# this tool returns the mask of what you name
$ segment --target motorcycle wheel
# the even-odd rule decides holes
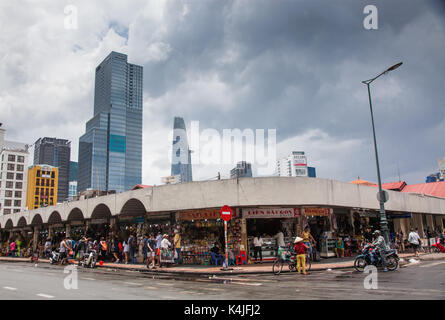
[[[273,272],[275,275],[279,275],[281,273],[284,263],[282,259],[277,259],[273,264]]]
[[[393,256],[389,256],[387,260],[388,264],[388,270],[393,271],[397,269],[398,267],[398,263],[397,259]]]
[[[440,253],[441,252],[439,248],[438,247],[434,247],[434,251],[433,249],[434,253]]]
[[[360,258],[356,258],[354,262],[354,268],[359,272],[364,272],[365,267],[367,266],[367,262],[366,261],[363,257],[358,257]]]

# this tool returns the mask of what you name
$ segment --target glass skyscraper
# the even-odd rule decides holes
[[[183,118],[179,117],[174,118],[173,138],[172,159],[171,172],[171,176],[180,175],[181,179],[181,182],[187,182],[192,181],[192,171],[191,156],[191,152],[189,148],[185,124]]]
[[[90,188],[100,190],[121,192],[129,190],[134,186],[141,183],[142,171],[142,154],[143,70],[142,66],[127,63],[127,55],[115,52],[111,52],[96,69],[95,74],[94,117],[86,123],[86,133],[79,140],[78,193]]]
[[[70,168],[71,146],[71,142],[65,139],[52,138],[48,137],[38,139],[35,143],[34,154],[34,165],[50,165],[58,168],[58,181],[57,202],[60,203],[69,199],[69,180]]]

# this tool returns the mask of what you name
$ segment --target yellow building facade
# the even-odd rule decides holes
[[[51,206],[57,204],[58,174],[58,168],[48,165],[35,165],[28,168],[27,197],[27,203],[28,211],[42,207]]]

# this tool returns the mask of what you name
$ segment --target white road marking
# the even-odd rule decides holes
[[[138,285],[138,286],[143,284],[139,283],[129,282],[123,282],[123,283],[131,285]]]
[[[88,278],[84,277],[86,278],[82,278],[82,280],[87,280],[93,281],[97,280],[93,278]]]
[[[264,284],[260,283],[243,283],[231,282],[233,283],[229,283],[232,284],[246,285],[253,286],[260,286]]]
[[[174,284],[166,283],[156,283],[157,285],[166,286],[174,286]]]
[[[156,290],[160,288],[149,286],[144,286],[143,288],[147,289]]]
[[[52,298],[54,298],[54,296],[49,295],[41,293],[37,294],[36,295],[38,296],[51,299]]]
[[[4,289],[11,290],[17,290],[17,288],[9,287],[3,287]]]
[[[426,264],[419,267],[430,267],[442,264],[445,264],[445,262],[443,261],[439,261],[441,262],[436,262],[428,264]]]

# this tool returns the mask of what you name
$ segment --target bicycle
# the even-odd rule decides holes
[[[283,248],[282,247],[278,249],[278,258],[274,261],[273,265],[272,270],[275,275],[280,275],[283,270],[284,265],[287,264],[289,271],[293,272],[297,271],[297,265],[296,256],[294,252],[289,248],[291,247]],[[308,251],[306,254],[306,272],[309,272],[311,269],[312,260]]]

